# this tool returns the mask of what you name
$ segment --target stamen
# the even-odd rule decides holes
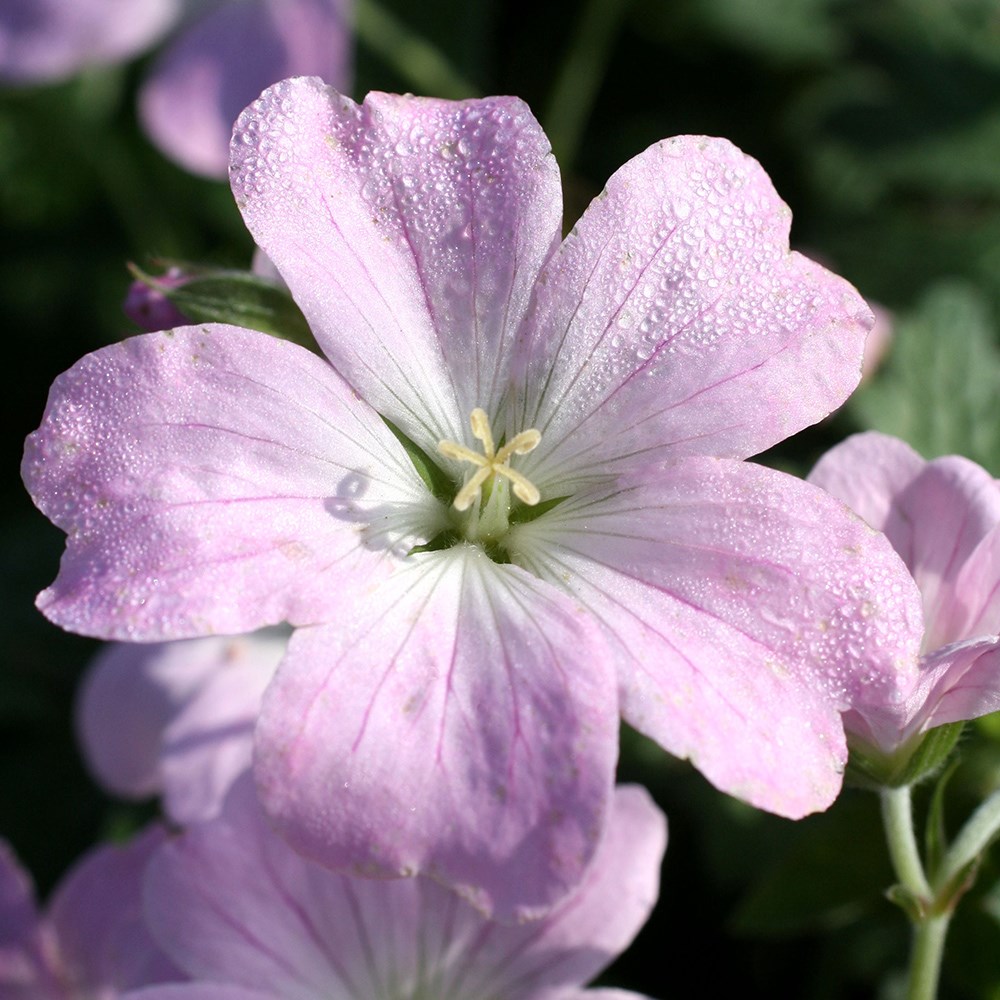
[[[508,463],[512,456],[527,454],[540,444],[541,432],[533,428],[519,432],[496,453],[488,416],[484,410],[477,407],[470,414],[471,433],[483,444],[483,455],[461,444],[446,440],[439,441],[438,451],[447,457],[477,466],[477,470],[456,495],[453,504],[458,511],[465,511],[470,507],[487,481],[496,474],[502,475],[511,482],[514,494],[524,503],[531,506],[536,505],[540,499],[540,492],[524,475],[510,468]]]

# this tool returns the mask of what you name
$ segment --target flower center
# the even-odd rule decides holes
[[[466,511],[478,501],[474,515],[466,529],[466,538],[496,536],[506,529],[510,512],[509,488],[522,503],[534,507],[541,498],[538,488],[525,476],[510,467],[510,460],[515,455],[526,455],[537,447],[542,438],[541,433],[533,428],[517,434],[498,451],[494,446],[490,420],[485,411],[476,406],[469,418],[473,435],[482,443],[483,449],[481,453],[454,441],[438,441],[438,451],[446,457],[475,466],[475,470],[455,496],[452,506],[459,511]]]

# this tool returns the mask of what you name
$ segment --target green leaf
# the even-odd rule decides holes
[[[878,901],[884,888],[894,880],[882,841],[882,833],[876,798],[868,795],[846,794],[827,813],[802,820],[797,825],[795,839],[778,861],[763,871],[740,904],[734,916],[735,929],[745,934],[780,936],[833,926],[855,918],[864,907]]]
[[[982,296],[969,286],[948,282],[934,286],[913,313],[900,319],[895,331],[890,355],[883,371],[848,402],[851,413],[863,426],[900,437],[929,458],[945,454],[963,454],[995,472],[1000,468],[1000,424],[995,407],[1000,391],[1000,361],[995,324]]]

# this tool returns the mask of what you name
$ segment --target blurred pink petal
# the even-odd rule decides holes
[[[877,303],[869,303],[875,318],[875,322],[870,332],[866,343],[862,371],[862,379],[866,380],[876,372],[889,352],[894,334],[894,318],[891,312]]]
[[[91,65],[117,62],[137,55],[154,43],[176,22],[182,12],[182,0],[0,0],[0,80],[24,83],[45,82],[68,77]]]
[[[80,859],[55,889],[44,916],[35,911],[30,881],[17,865],[7,846],[0,843],[0,995],[7,1000],[67,1000],[78,997],[114,998],[125,991],[153,983],[175,981],[185,978],[153,941],[145,925],[141,898],[141,884],[149,858],[165,839],[164,830],[152,826],[125,845],[97,847]]]
[[[140,117],[150,137],[165,154],[187,170],[210,177],[225,178],[228,166],[230,141],[235,120],[246,105],[270,85],[286,77],[312,75],[345,90],[351,77],[350,0],[241,0],[220,5],[192,23],[161,55],[139,95]]]
[[[284,652],[285,640],[281,636],[262,633],[240,637],[219,637],[154,644],[113,644],[101,652],[84,678],[77,707],[77,725],[85,758],[99,783],[113,793],[130,799],[163,794],[167,815],[180,824],[215,815],[232,781],[250,766],[253,733],[262,694]]]
[[[574,894],[542,920],[507,927],[490,921],[429,879],[376,880],[334,875],[301,858],[272,833],[258,812],[250,788],[237,785],[220,820],[190,828],[160,853],[150,868],[146,894],[148,915],[158,941],[193,979],[191,994],[179,988],[143,993],[146,998],[210,997],[198,984],[204,981],[261,992],[272,997],[421,996],[473,1000],[496,996],[524,998],[571,995],[626,948],[656,903],[660,863],[666,843],[665,821],[642,788],[619,788],[600,848]]]

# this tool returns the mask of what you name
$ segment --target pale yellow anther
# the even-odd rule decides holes
[[[513,455],[524,455],[533,450],[540,442],[541,433],[533,428],[518,433],[496,453],[488,416],[485,411],[477,407],[470,414],[471,433],[483,444],[483,454],[478,453],[462,444],[446,440],[439,441],[438,451],[449,458],[470,463],[478,467],[474,474],[455,496],[453,504],[457,510],[463,511],[469,508],[484,485],[495,473],[503,476],[511,482],[514,494],[525,504],[533,506],[539,502],[540,494],[537,488],[522,474],[511,469],[507,463]]]

